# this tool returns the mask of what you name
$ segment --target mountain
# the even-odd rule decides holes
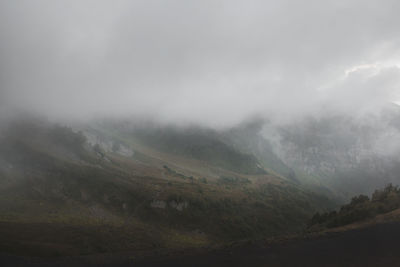
[[[389,183],[400,184],[400,130],[399,126],[400,110],[397,105],[391,105],[382,110],[381,113],[354,117],[346,115],[328,115],[317,117],[310,117],[277,126],[271,125],[267,126],[274,134],[274,151],[285,164],[293,169],[299,181],[313,188],[325,189],[343,200],[347,200],[354,194],[370,194],[375,188],[384,186]],[[272,138],[270,134],[267,138]]]
[[[13,120],[1,128],[0,143],[0,219],[1,226],[0,248],[2,252],[36,255],[74,255],[121,251],[127,250],[134,251],[199,247],[214,245],[242,239],[291,233],[302,230],[313,213],[335,207],[335,203],[326,197],[306,189],[293,180],[271,172],[251,151],[233,145],[233,134],[198,128],[187,129],[143,126],[139,127],[127,122],[94,123],[70,127],[59,125],[40,119],[29,117]]]
[[[75,255],[123,251],[154,251],[162,249],[184,249],[219,245],[239,240],[278,236],[305,231],[308,222],[317,211],[320,215],[359,194],[371,194],[374,189],[390,183],[399,184],[399,120],[398,107],[391,107],[377,115],[359,118],[341,115],[313,117],[279,123],[269,120],[253,119],[227,129],[214,129],[192,125],[181,126],[144,121],[108,119],[77,124],[61,125],[40,118],[25,116],[1,124],[0,135],[0,219],[1,229],[0,247],[2,251],[35,255]]]
[[[263,137],[261,133],[266,122],[260,119],[254,119],[245,122],[237,126],[224,131],[222,134],[223,138],[227,143],[241,151],[255,156],[260,162],[262,166],[270,172],[288,179],[293,182],[298,183],[295,172],[290,167],[283,162],[275,152],[271,143],[267,138]]]

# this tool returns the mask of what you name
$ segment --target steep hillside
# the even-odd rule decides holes
[[[12,123],[2,131],[0,142],[0,220],[7,234],[0,237],[0,246],[3,251],[37,254],[82,254],[111,251],[165,248],[182,248],[204,246],[240,239],[275,235],[301,230],[314,212],[335,206],[325,197],[312,193],[285,179],[262,171],[258,167],[244,171],[241,165],[236,169],[226,162],[241,161],[243,157],[250,160],[243,166],[255,166],[256,160],[221,143],[209,146],[208,140],[203,146],[220,152],[215,158],[229,156],[228,161],[213,163],[208,158],[188,157],[178,152],[172,152],[144,142],[137,142],[125,133],[118,134],[105,131],[98,137],[95,131],[77,132],[65,127],[41,121],[20,120]],[[196,143],[201,150],[203,143]]]
[[[169,126],[170,127],[144,128],[134,128],[131,133],[133,138],[154,149],[184,157],[191,158],[205,162],[215,166],[239,173],[246,174],[264,174],[266,173],[254,155],[244,153],[228,145],[221,140],[221,136],[217,132],[210,129],[204,129],[196,127],[181,129]]]
[[[343,115],[322,115],[318,117],[311,117],[278,125],[265,124],[266,131],[264,137],[273,141],[273,150],[285,164],[294,170],[297,179],[303,184],[320,191],[330,192],[346,201],[356,194],[371,194],[375,188],[382,187],[389,183],[399,183],[400,164],[399,160],[400,150],[400,132],[398,126],[398,121],[400,117],[400,110],[398,106],[392,105],[377,114],[360,117],[354,117]]]
[[[229,144],[239,150],[253,155],[260,161],[261,165],[269,171],[282,176],[294,182],[298,182],[295,172],[287,165],[283,162],[275,152],[273,147],[268,139],[264,138],[261,134],[265,121],[256,119],[254,120],[247,121],[235,127],[222,132],[222,138]]]
[[[372,195],[371,199],[365,195],[354,196],[349,204],[344,205],[337,211],[333,211],[321,214],[317,213],[314,215],[309,224],[309,228],[314,231],[319,229],[339,227],[346,226],[352,224],[360,224],[360,222],[375,222],[385,219],[388,221],[396,217],[398,222],[400,218],[398,215],[400,207],[400,189],[396,186],[390,184],[381,190],[376,190]],[[376,220],[374,219],[380,215],[380,219]]]

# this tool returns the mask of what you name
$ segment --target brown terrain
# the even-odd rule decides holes
[[[17,256],[9,254],[1,254],[0,261],[1,266],[400,266],[399,242],[400,238],[400,225],[399,221],[400,209],[388,214],[382,215],[366,222],[354,224],[317,233],[312,233],[284,238],[265,240],[237,242],[221,247],[174,251],[163,250],[141,251],[85,256],[55,257],[39,257]],[[46,229],[51,232],[58,229]],[[1,236],[3,237],[7,234],[3,232]]]

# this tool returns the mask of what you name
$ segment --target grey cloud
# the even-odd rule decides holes
[[[398,100],[398,69],[395,64],[400,64],[400,39],[398,34],[400,1],[216,1],[172,1],[1,1],[0,6],[0,105],[37,111],[54,117],[88,118],[94,115],[121,115],[150,116],[162,120],[201,123],[212,125],[230,125],[256,114],[285,114],[289,116],[315,112],[322,106],[330,106],[334,109],[347,111],[350,104],[345,104],[348,99],[360,103],[360,110],[381,102]],[[346,71],[356,66],[380,63],[378,74],[362,76],[367,69],[356,70],[343,79]]]

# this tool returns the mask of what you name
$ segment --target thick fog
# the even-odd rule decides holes
[[[372,111],[384,104],[400,100],[400,15],[400,0],[272,1],[148,1],[51,1],[26,1],[2,0],[0,4],[0,104],[2,112],[13,110],[35,111],[52,118],[69,118],[84,119],[96,116],[138,116],[154,118],[163,121],[199,123],[211,126],[229,126],[255,115],[277,115],[290,117],[334,111],[355,114]]]

